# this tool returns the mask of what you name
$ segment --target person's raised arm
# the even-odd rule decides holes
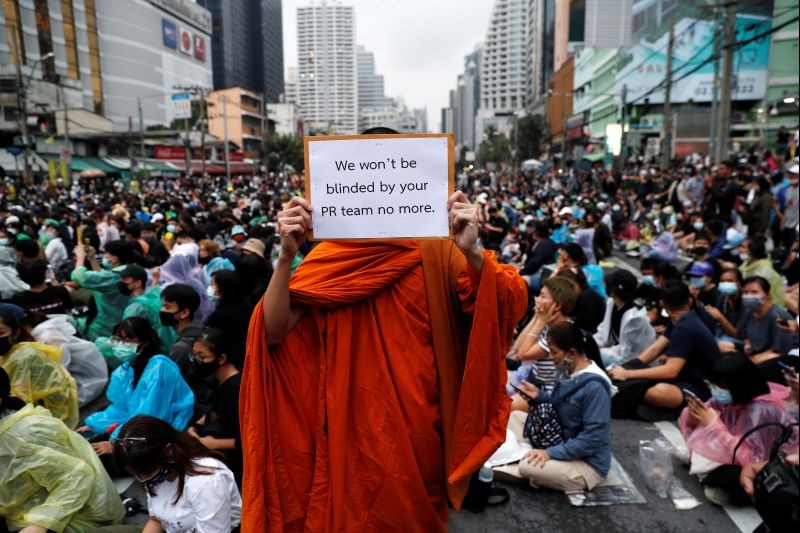
[[[299,318],[299,312],[292,312],[290,304],[289,283],[290,279],[292,262],[301,244],[306,240],[308,231],[312,226],[311,214],[312,208],[308,201],[300,197],[294,197],[285,209],[278,214],[278,223],[277,230],[280,236],[281,250],[278,259],[263,300],[263,319],[267,342],[272,345],[280,342],[289,332]]]

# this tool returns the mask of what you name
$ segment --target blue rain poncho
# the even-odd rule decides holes
[[[158,286],[154,286],[139,296],[131,297],[127,306],[122,316],[122,320],[132,317],[140,317],[148,320],[157,333],[161,342],[161,348],[165,353],[169,352],[172,346],[177,339],[178,335],[174,328],[165,326],[160,322],[161,298],[161,288]],[[109,354],[104,353],[103,355],[108,358]]]
[[[121,523],[125,510],[113,484],[94,450],[84,438],[69,429],[42,407],[28,405],[18,411],[0,417],[0,516],[5,517],[11,530],[18,530],[35,523],[57,533],[83,533],[101,526]]]
[[[111,270],[93,271],[83,267],[77,268],[72,272],[71,279],[81,287],[90,291],[97,308],[97,314],[84,333],[85,337],[93,341],[99,337],[112,335],[114,326],[121,321],[123,312],[128,302],[128,296],[123,295],[118,291],[119,273],[124,269],[124,265]]]
[[[107,393],[110,404],[106,409],[95,413],[86,418],[85,423],[95,431],[103,432],[113,424],[120,424],[111,435],[116,436],[122,425],[135,416],[140,415],[149,415],[160,419],[169,423],[178,430],[184,430],[190,421],[194,405],[194,394],[183,378],[176,363],[164,355],[156,355],[151,358],[137,384],[133,385],[134,372],[130,362],[124,363],[112,373]]]
[[[76,382],[67,370],[58,362],[61,357],[61,349],[36,342],[22,342],[14,345],[5,356],[0,356],[0,365],[9,375],[12,394],[26,402],[41,405],[50,411],[53,416],[61,420],[71,429],[75,428],[79,419],[78,404],[78,391]]]

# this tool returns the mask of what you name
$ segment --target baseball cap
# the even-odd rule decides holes
[[[136,280],[142,281],[143,283],[147,283],[147,271],[142,267],[136,264],[127,264],[123,270],[119,273],[120,277],[130,277]]]
[[[246,234],[245,229],[240,225],[236,225],[232,227],[231,234],[232,236],[242,234]]]
[[[631,272],[622,269],[618,269],[609,274],[606,280],[606,289],[608,294],[612,296],[617,296],[623,300],[628,301],[634,298],[638,285],[637,279]]]
[[[263,242],[259,239],[253,238],[249,238],[242,247],[242,249],[250,252],[264,259],[265,248],[266,248]]]
[[[573,214],[573,210],[571,207],[567,206],[562,208],[559,212],[559,216],[563,216],[568,215],[572,216]]]
[[[705,276],[709,276],[713,275],[714,270],[712,265],[710,263],[703,261],[695,261],[685,273],[688,276],[696,277]]]
[[[152,215],[151,222],[156,223],[154,222],[158,222],[164,220],[164,215],[160,213],[156,213]]]

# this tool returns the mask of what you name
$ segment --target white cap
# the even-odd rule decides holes
[[[568,215],[572,216],[573,215],[573,211],[571,207],[567,206],[562,208],[559,212],[559,216],[563,216]]]
[[[18,223],[20,220],[17,216],[13,215],[9,215],[5,220],[4,222],[7,226],[14,223]]]
[[[787,168],[787,172],[789,173],[796,174],[800,173],[800,166],[798,163],[794,163]]]
[[[151,220],[152,222],[156,222],[164,220],[164,215],[160,213],[155,213],[154,215],[153,213]]]

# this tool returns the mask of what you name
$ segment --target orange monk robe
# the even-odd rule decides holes
[[[305,306],[305,314],[280,344],[268,347],[260,304],[251,319],[240,405],[242,440],[245,462],[243,489],[243,532],[252,533],[271,531],[445,531],[447,524],[448,501],[459,509],[470,477],[504,440],[510,402],[504,390],[506,372],[503,357],[509,348],[514,324],[522,317],[527,301],[527,288],[514,269],[498,264],[491,253],[485,251],[482,272],[473,271],[451,239],[420,242],[367,244],[322,243],[301,263],[290,282],[291,305]]]

